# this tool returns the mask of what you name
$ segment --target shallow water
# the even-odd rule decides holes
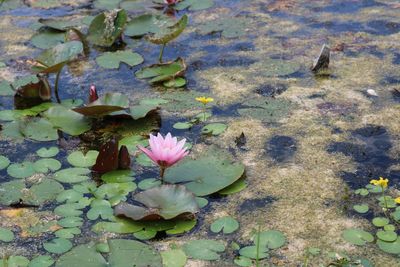
[[[117,70],[106,70],[97,66],[94,60],[101,50],[91,49],[89,59],[68,66],[62,73],[60,87],[61,99],[80,98],[86,100],[89,84],[96,84],[100,95],[110,91],[124,93],[132,103],[149,96],[188,101],[178,107],[170,104],[162,108],[157,119],[159,131],[187,138],[193,145],[193,154],[206,150],[208,145],[214,144],[231,152],[237,160],[245,163],[247,188],[242,192],[224,197],[208,196],[210,204],[200,212],[196,227],[188,233],[178,236],[165,236],[146,242],[159,249],[165,249],[171,243],[181,244],[188,240],[205,238],[220,240],[228,245],[233,241],[247,246],[254,228],[282,230],[288,241],[286,246],[271,253],[270,259],[262,261],[277,266],[301,266],[307,247],[319,247],[323,253],[310,259],[310,266],[325,266],[331,261],[327,252],[336,252],[369,259],[377,266],[400,266],[399,258],[380,251],[375,245],[359,246],[349,245],[341,236],[343,229],[355,227],[370,229],[374,210],[360,216],[351,209],[357,198],[352,192],[380,176],[389,178],[393,197],[399,194],[400,172],[400,119],[399,93],[400,73],[400,7],[396,1],[383,0],[343,1],[264,1],[216,0],[215,7],[202,11],[182,11],[190,16],[190,24],[181,36],[166,47],[165,60],[172,60],[179,56],[184,58],[188,66],[185,76],[188,82],[184,89],[165,89],[135,78],[134,72],[157,61],[159,48],[141,39],[124,38],[126,46],[141,54],[146,61],[140,66],[130,67],[124,64]],[[96,15],[99,11],[92,8],[90,1],[70,1],[50,9],[24,7],[0,12],[0,62],[5,62],[8,66],[0,69],[0,79],[9,81],[27,74],[26,60],[36,57],[41,50],[31,45],[30,38],[36,32],[30,27],[40,18]],[[201,93],[215,98],[210,121],[227,123],[228,129],[218,137],[205,137],[200,134],[202,126],[198,125],[190,130],[177,130],[172,127],[176,122],[187,120],[201,111],[201,106],[189,102]],[[198,25],[219,17],[242,17],[246,24],[244,35],[234,38],[226,38],[217,33],[207,35],[199,33]],[[13,141],[0,136],[1,155],[6,155],[13,162],[21,162],[34,157],[34,152],[44,144],[33,141]],[[3,254],[15,253],[29,257],[45,252],[41,246],[42,241],[53,239],[50,232],[36,238],[18,236],[14,242],[1,245]],[[309,68],[324,42],[333,48],[344,47],[332,52],[329,75],[313,75]],[[230,215],[240,222],[240,231],[224,236],[211,233],[208,226],[222,215]],[[98,142],[89,136],[82,139],[66,136],[67,144],[57,158],[67,167],[66,154],[79,146],[97,149]],[[190,260],[187,266],[234,266],[232,260],[237,252],[227,249],[218,263]],[[243,112],[253,104],[249,101],[279,102],[270,115],[255,116],[255,111]],[[115,236],[99,236],[90,231],[93,221],[86,221],[81,235],[72,241],[76,245]],[[136,182],[157,175],[156,168],[136,166]],[[0,212],[0,226],[11,226],[17,229],[15,220]],[[0,97],[0,109],[11,109],[14,105],[12,97]],[[284,69],[277,71],[268,67],[275,61],[284,62]],[[40,212],[50,211],[47,217],[52,218],[53,203],[39,208]],[[235,141],[243,131],[247,142],[239,147]],[[2,169],[0,182],[12,180]],[[372,88],[379,96],[371,96],[366,92]],[[60,145],[55,141],[44,143],[49,146]]]

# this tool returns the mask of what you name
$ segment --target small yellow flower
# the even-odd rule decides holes
[[[201,97],[196,97],[195,99],[199,102],[200,102],[205,105],[210,102],[213,102],[214,100],[215,99],[208,97],[204,97],[205,96]]]
[[[379,180],[371,180],[370,183],[375,185],[376,186],[382,186],[380,187],[386,188],[388,185],[389,180],[387,179],[385,179],[382,177],[381,176]]]
[[[400,197],[398,197],[394,199],[395,202],[399,204],[400,204]]]

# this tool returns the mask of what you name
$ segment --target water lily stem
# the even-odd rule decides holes
[[[159,58],[159,62],[162,63],[163,61],[163,55],[166,44],[163,44],[160,51]]]
[[[166,168],[161,166],[160,167],[160,177],[163,182],[164,176],[164,175]]]
[[[385,187],[381,186],[383,199],[384,199],[385,210],[384,211],[384,212],[386,216],[386,212],[388,209],[387,200],[384,193],[384,188]]]
[[[203,122],[207,121],[206,120],[206,104],[203,104]]]
[[[62,103],[61,102],[58,92],[58,88],[59,80],[61,73],[61,68],[60,71],[57,73],[55,82],[54,91],[56,99],[58,103]]]
[[[258,225],[257,236],[256,254],[256,267],[259,267],[259,257],[260,241],[261,226],[260,222]]]

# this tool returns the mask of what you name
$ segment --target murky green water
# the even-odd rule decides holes
[[[114,46],[108,50],[129,49],[142,55],[145,63],[134,67],[122,64],[119,69],[110,70],[99,67],[94,60],[105,49],[91,48],[89,57],[68,65],[62,72],[60,83],[60,98],[87,99],[89,84],[95,84],[100,95],[110,92],[121,92],[133,103],[149,97],[169,100],[146,126],[134,131],[145,136],[152,129],[186,138],[193,144],[191,155],[195,156],[215,145],[226,150],[246,166],[246,190],[228,196],[212,195],[207,197],[209,203],[198,215],[196,227],[189,232],[177,236],[161,234],[146,242],[160,251],[172,244],[183,245],[187,240],[210,239],[222,241],[227,247],[217,262],[189,260],[186,266],[235,266],[233,260],[238,253],[230,244],[248,245],[255,228],[280,230],[288,240],[284,247],[271,251],[269,258],[262,261],[263,266],[302,266],[308,247],[321,248],[321,254],[309,258],[309,266],[327,266],[331,260],[329,252],[344,253],[351,256],[368,258],[377,266],[400,266],[398,256],[383,252],[374,244],[355,246],[343,240],[342,233],[346,228],[358,228],[373,232],[371,218],[383,213],[378,208],[361,215],[353,210],[352,205],[365,201],[353,193],[381,175],[390,179],[390,196],[399,196],[400,168],[399,154],[400,122],[400,67],[400,5],[395,1],[386,0],[340,1],[262,1],[216,0],[213,8],[197,11],[180,11],[177,15],[189,14],[189,26],[179,38],[167,45],[164,60],[173,60],[179,56],[185,59],[188,68],[186,72],[187,86],[179,89],[167,89],[162,86],[151,86],[148,81],[135,78],[134,72],[158,61],[159,47],[142,39],[124,38],[125,45]],[[0,79],[11,82],[30,73],[27,61],[39,55],[42,50],[32,45],[31,38],[38,32],[37,19],[61,17],[80,18],[100,13],[89,0],[39,1],[31,0],[33,6],[43,4],[45,8],[22,6],[0,11],[0,59],[6,66],[0,68]],[[58,204],[53,201],[43,206],[22,208],[1,206],[0,225],[16,232],[14,242],[0,243],[2,255],[22,255],[31,258],[39,254],[49,254],[42,248],[42,243],[54,238],[53,232],[57,230],[53,210]],[[1,154],[7,156],[11,162],[35,161],[35,151],[42,147],[59,146],[61,151],[57,156],[64,168],[68,166],[66,156],[76,149],[95,149],[113,133],[122,136],[133,131],[122,128],[132,122],[114,122],[110,120],[94,132],[77,137],[64,136],[62,140],[47,142],[16,140],[0,133]],[[215,98],[211,110],[213,115],[208,121],[227,124],[227,129],[218,136],[201,135],[202,123],[187,130],[173,129],[174,123],[187,121],[203,110],[193,99],[201,94]],[[84,219],[82,233],[71,239],[73,246],[122,236],[110,233],[93,233],[90,228],[97,222]],[[332,48],[330,69],[326,75],[314,75],[309,69],[324,42]],[[230,235],[215,234],[210,231],[210,223],[228,214],[240,222],[240,230]],[[134,163],[136,182],[157,176],[157,168]],[[206,24],[216,19],[232,19],[214,33],[206,34]],[[40,233],[29,233],[30,228],[44,221],[55,222]],[[1,110],[13,109],[13,97],[0,97]],[[156,10],[149,8],[143,11],[128,10],[129,17]],[[5,169],[0,171],[0,182],[12,180]],[[238,145],[237,139],[243,133],[246,141]],[[124,234],[122,238],[131,239],[133,234]],[[37,180],[51,174],[39,174]]]

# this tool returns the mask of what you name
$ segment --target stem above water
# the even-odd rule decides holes
[[[164,175],[166,168],[161,166],[160,167],[160,177],[162,182],[164,178]]]
[[[61,73],[62,69],[60,69],[56,76],[55,84],[54,89],[55,96],[58,103],[62,103],[61,102],[58,92],[58,88],[59,80]]]
[[[164,51],[166,44],[163,44],[160,51],[159,58],[159,62],[161,63],[164,61],[162,60]]]

